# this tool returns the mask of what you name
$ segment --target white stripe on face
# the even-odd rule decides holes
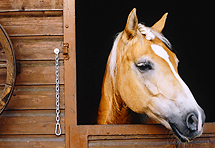
[[[197,107],[198,105],[195,100],[191,92],[188,87],[176,72],[171,62],[170,62],[168,53],[164,50],[164,48],[158,45],[154,44],[152,44],[151,47],[155,54],[164,59],[168,64],[175,77],[181,85],[185,93],[191,104],[195,105],[197,109],[199,122],[198,127],[198,131],[201,131],[202,129],[202,122],[201,115],[198,108]]]
[[[190,95],[190,91],[188,87],[187,86],[176,72],[171,62],[170,62],[168,53],[163,49],[164,48],[160,46],[155,44],[152,44],[151,47],[152,49],[155,53],[157,55],[164,59],[168,64],[169,65],[171,70],[173,73],[175,77],[181,85],[188,96]]]

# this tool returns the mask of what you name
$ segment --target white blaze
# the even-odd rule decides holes
[[[151,47],[152,49],[155,53],[157,55],[164,59],[168,64],[175,77],[181,85],[184,90],[185,93],[188,98],[192,100],[190,100],[192,104],[193,100],[195,103],[192,105],[197,105],[198,107],[198,105],[195,100],[191,92],[188,87],[180,77],[175,70],[171,62],[170,62],[168,53],[163,49],[164,48],[160,46],[155,44],[152,44]],[[202,126],[201,126],[202,124],[201,115],[197,107],[198,117],[199,122],[198,127],[198,131],[201,131],[202,130]],[[191,105],[190,103],[189,105]]]

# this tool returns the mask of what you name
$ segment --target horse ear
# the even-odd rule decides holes
[[[165,25],[166,20],[168,13],[165,13],[159,21],[154,24],[151,28],[159,33],[161,33]]]
[[[136,35],[137,31],[138,23],[138,21],[136,13],[136,8],[134,8],[130,13],[128,17],[127,22],[125,27],[125,31],[127,35],[128,39]]]

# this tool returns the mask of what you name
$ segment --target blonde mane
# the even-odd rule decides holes
[[[119,40],[121,39],[122,33],[121,31],[117,36],[115,40],[112,48],[110,58],[109,56],[110,60],[109,58],[110,62],[109,63],[110,73],[113,79],[114,77],[115,70],[116,64],[117,52],[117,48]]]

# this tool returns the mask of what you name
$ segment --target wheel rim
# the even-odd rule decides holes
[[[14,87],[16,76],[16,63],[15,56],[14,52],[13,47],[9,38],[9,37],[1,25],[0,26],[0,42],[4,51],[5,57],[5,62],[7,63],[0,64],[0,68],[6,68],[7,70],[6,82],[4,88],[4,90],[1,96],[0,101],[0,114],[2,113],[9,101],[12,95]]]

